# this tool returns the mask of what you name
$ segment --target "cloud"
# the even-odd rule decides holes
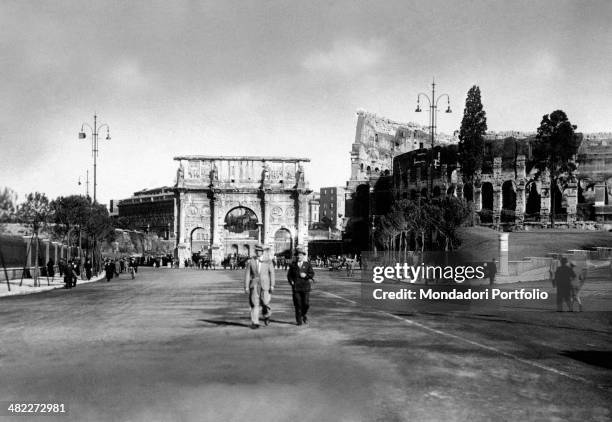
[[[373,68],[382,63],[385,56],[385,43],[379,40],[376,40],[363,43],[355,41],[335,41],[330,50],[324,51],[321,50],[310,53],[302,62],[303,67],[312,72],[327,72],[341,74],[347,74],[357,72],[361,72]]]
[[[556,76],[560,76],[560,74],[563,70],[556,56],[548,52],[544,52],[537,55],[532,62],[531,71],[533,75],[544,78],[548,78]]]
[[[145,73],[137,60],[123,60],[112,67],[109,74],[109,81],[118,88],[127,89],[135,89],[135,90],[147,88],[153,83],[153,77]]]

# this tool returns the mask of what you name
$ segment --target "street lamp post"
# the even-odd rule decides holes
[[[424,93],[419,93],[417,97],[417,107],[415,112],[421,112],[420,101],[421,96],[427,99],[430,107],[429,125],[431,140],[431,145],[429,165],[429,184],[428,195],[431,199],[433,196],[433,181],[434,153],[435,133],[437,125],[437,106],[440,99],[446,96],[447,100],[447,106],[446,113],[451,113],[452,111],[450,107],[450,99],[449,95],[445,93],[441,94],[436,98],[435,89],[435,79],[432,83],[432,88],[431,97]]]
[[[99,130],[105,127],[107,132],[105,140],[110,140],[110,129],[108,124],[103,124],[98,126],[97,120],[97,116],[98,115],[94,114],[94,122],[93,127],[87,123],[83,123],[80,131],[78,137],[80,139],[86,139],[86,133],[84,130],[86,126],[90,129],[92,137],[92,154],[94,162],[94,168],[93,193],[93,202],[96,203],[97,183],[97,166],[98,144],[98,138]]]
[[[89,197],[89,170],[86,170],[86,197]],[[79,186],[83,185],[82,184],[81,180],[81,176],[79,176],[78,183]]]

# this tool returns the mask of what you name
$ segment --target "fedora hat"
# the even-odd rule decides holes
[[[301,248],[297,248],[296,251],[296,255],[302,254],[303,255],[307,255],[306,251],[305,250]]]
[[[262,244],[258,243],[259,244],[255,245],[255,251],[264,251],[265,248],[264,247]]]

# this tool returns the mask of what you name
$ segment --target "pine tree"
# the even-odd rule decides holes
[[[461,125],[459,137],[459,149],[463,178],[466,183],[472,182],[475,172],[481,168],[484,151],[484,135],[487,129],[486,116],[481,100],[481,95],[480,88],[475,85],[468,91],[465,105],[464,114]]]
[[[576,126],[571,124],[565,112],[561,110],[556,110],[549,114],[543,116],[541,123],[537,130],[537,139],[533,152],[536,168],[540,171],[548,170],[550,174],[550,187],[551,209],[550,217],[552,226],[554,227],[554,214],[560,210],[554,210],[555,198],[555,185],[557,185],[562,192],[567,183],[573,176],[573,171],[577,168],[572,160],[578,149],[577,137],[575,133]]]

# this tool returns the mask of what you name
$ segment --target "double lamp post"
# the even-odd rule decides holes
[[[445,93],[441,94],[436,98],[435,87],[435,79],[432,83],[431,97],[424,93],[419,93],[417,97],[417,106],[415,112],[422,112],[420,105],[420,98],[423,97],[428,101],[430,110],[429,117],[429,127],[431,140],[431,144],[428,175],[429,182],[428,195],[431,199],[433,196],[433,181],[434,159],[435,132],[437,127],[437,116],[438,110],[437,108],[439,100],[446,97],[447,101],[447,106],[446,113],[451,113],[452,111],[450,107],[450,99],[449,95]]]
[[[94,120],[93,127],[87,123],[83,123],[80,131],[78,135],[78,139],[86,139],[87,135],[85,131],[86,126],[91,131],[93,164],[93,202],[96,203],[97,183],[97,167],[98,145],[98,137],[100,129],[106,128],[106,135],[105,140],[110,140],[110,130],[109,125],[105,123],[98,126],[97,117],[94,113]]]

